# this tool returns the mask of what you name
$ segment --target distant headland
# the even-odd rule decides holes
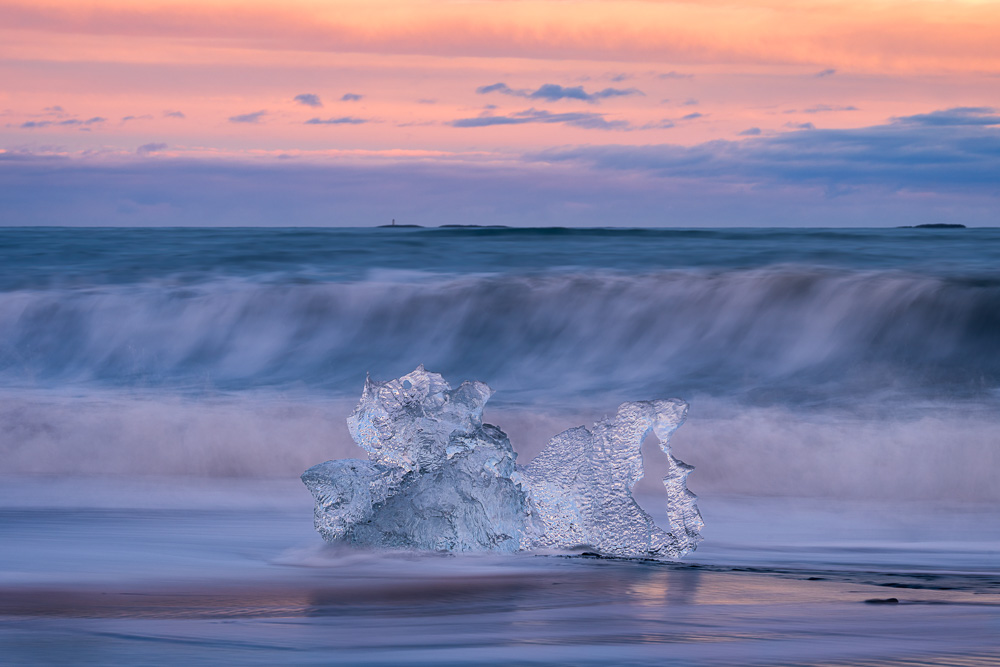
[[[964,229],[967,227],[963,224],[951,223],[925,223],[927,224],[922,224],[906,226],[898,226],[897,229]]]
[[[437,226],[436,228],[455,228],[502,229],[509,229],[509,225],[498,225],[460,224],[445,224]],[[424,225],[414,224],[397,224],[394,220],[392,224],[377,225],[376,228],[424,228]]]
[[[450,224],[444,224],[439,226],[439,228],[474,228],[497,229],[506,229],[511,228],[507,225],[495,224],[490,225],[470,224],[460,224],[452,223]]]

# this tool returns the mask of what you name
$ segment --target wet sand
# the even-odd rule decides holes
[[[0,592],[0,642],[8,664],[391,664],[526,664],[995,665],[1000,659],[1000,579],[983,575],[791,570],[775,571],[598,559],[582,556],[448,557],[329,553],[319,552],[313,564],[279,568],[267,579],[212,581],[153,581],[83,586],[5,586]]]
[[[0,650],[4,665],[396,664],[857,665],[996,665],[1000,661],[1000,584],[991,511],[968,511],[938,516],[893,508],[880,519],[872,509],[838,504],[825,513],[796,500],[803,518],[774,501],[703,502],[710,523],[705,544],[682,563],[606,559],[576,554],[459,556],[373,553],[325,546],[312,530],[309,498],[294,484],[212,483],[205,489],[173,482],[129,488],[62,480],[9,483],[0,492]],[[905,541],[914,521],[922,542]]]

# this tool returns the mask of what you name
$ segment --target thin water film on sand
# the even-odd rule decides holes
[[[458,552],[585,548],[609,556],[677,559],[697,547],[702,522],[694,494],[686,489],[686,479],[692,468],[672,456],[669,445],[670,434],[685,421],[688,404],[674,399],[622,403],[614,418],[606,418],[589,429],[581,426],[556,435],[528,466],[516,466],[516,454],[505,432],[482,421],[483,408],[493,391],[483,382],[464,382],[453,390],[442,376],[419,367],[408,375],[384,383],[367,379],[361,401],[347,421],[352,439],[369,454],[368,460],[333,460],[311,467],[301,477],[315,499],[315,526],[325,540],[381,548]],[[632,497],[632,489],[643,475],[641,444],[650,432],[655,433],[670,466],[663,481],[667,494],[668,530],[660,528]]]

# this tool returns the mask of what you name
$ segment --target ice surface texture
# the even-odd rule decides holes
[[[569,547],[587,545],[600,553],[617,556],[679,558],[696,547],[702,522],[696,506],[696,496],[686,489],[686,478],[692,468],[670,455],[669,436],[686,418],[688,404],[676,399],[623,403],[614,418],[607,418],[595,424],[591,431],[582,426],[568,430],[554,437],[547,446],[522,472],[522,486],[528,495],[534,532],[531,547]],[[667,512],[670,523],[670,532],[662,530],[632,497],[631,490],[643,476],[642,441],[653,430],[669,460],[668,474],[663,480],[668,493]]]
[[[686,478],[692,468],[670,455],[669,436],[685,420],[688,404],[676,399],[623,403],[614,418],[601,420],[590,430],[580,426],[557,435],[528,466],[515,466],[516,454],[502,430],[482,422],[482,411],[493,390],[482,382],[465,382],[453,390],[440,374],[428,372],[421,366],[406,376],[387,382],[366,381],[361,401],[347,422],[354,441],[369,453],[369,460],[331,460],[308,469],[301,477],[315,499],[315,525],[325,540],[386,548],[465,552],[584,548],[607,555],[628,557],[679,558],[696,547],[702,522],[693,495],[686,487]],[[631,490],[643,475],[641,444],[651,430],[655,433],[670,464],[665,479],[669,530],[662,530],[632,497]]]

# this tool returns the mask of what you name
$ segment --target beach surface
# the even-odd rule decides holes
[[[680,563],[600,558],[589,554],[451,555],[371,552],[326,546],[312,530],[309,495],[293,481],[254,481],[92,480],[88,481],[9,480],[0,498],[0,638],[5,664],[414,664],[941,665],[991,665],[1000,659],[997,630],[1000,625],[1000,529],[991,508],[967,505],[931,510],[918,503],[879,507],[785,499],[719,498],[702,500],[709,527],[702,547]],[[936,541],[914,526],[937,528]],[[655,512],[655,498],[641,499]]]

